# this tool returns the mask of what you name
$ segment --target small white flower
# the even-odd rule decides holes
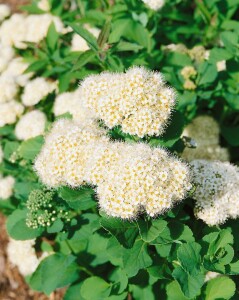
[[[40,258],[37,257],[36,252],[34,247],[35,243],[35,239],[23,241],[11,239],[10,240],[8,244],[7,251],[8,258],[10,262],[12,265],[17,267],[20,273],[24,276],[31,275],[37,268],[40,263],[48,254],[44,252]]]
[[[21,116],[24,110],[24,108],[21,103],[19,103],[15,101],[10,101],[6,103],[0,103],[0,127],[4,126],[7,124],[12,124],[16,122],[17,118]]]
[[[164,5],[165,1],[163,0],[142,0],[144,3],[152,9],[155,10],[157,10],[161,9]]]
[[[0,22],[2,21],[10,15],[11,11],[9,6],[4,4],[0,4]]]
[[[216,65],[217,67],[217,71],[220,72],[226,70],[226,61],[224,60],[220,61],[218,61]]]
[[[16,137],[20,140],[26,140],[43,134],[45,129],[46,121],[46,117],[44,113],[38,110],[34,110],[22,116],[18,122],[16,126],[15,131]]]
[[[0,174],[0,199],[4,200],[10,198],[12,195],[13,191],[13,187],[15,183],[15,179],[11,176],[3,177]]]
[[[42,10],[47,12],[50,11],[50,7],[49,0],[40,0],[37,5],[39,9],[40,8]]]
[[[26,106],[32,106],[37,104],[38,103],[45,97],[52,92],[57,89],[57,83],[48,81],[45,78],[39,77],[27,82],[24,91],[22,95],[22,103]]]

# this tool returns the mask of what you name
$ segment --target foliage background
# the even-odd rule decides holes
[[[55,191],[54,204],[70,212],[70,223],[59,218],[48,228],[29,229],[26,225],[26,202],[31,191],[37,189],[47,192],[46,188],[40,183],[32,167],[35,158],[42,146],[44,140],[41,136],[19,143],[14,134],[14,124],[0,128],[1,144],[4,149],[4,161],[0,166],[0,171],[5,175],[13,175],[16,179],[13,196],[6,201],[0,201],[0,209],[9,216],[7,225],[9,236],[21,240],[37,238],[37,246],[39,251],[55,252],[42,262],[34,274],[26,279],[31,288],[49,294],[59,287],[68,286],[64,300],[133,299],[167,299],[171,300],[198,299],[239,299],[238,290],[239,259],[238,220],[229,221],[219,227],[209,227],[195,218],[193,212],[194,202],[190,197],[164,215],[152,220],[142,215],[138,220],[129,222],[107,217],[98,210],[91,187],[83,187],[73,191],[66,186]],[[28,71],[34,71],[36,75],[59,80],[59,93],[73,90],[77,87],[78,81],[90,74],[96,74],[105,70],[116,71],[123,71],[133,65],[140,65],[162,72],[170,85],[178,91],[178,102],[171,123],[163,137],[147,139],[150,144],[164,146],[174,153],[180,154],[184,146],[181,136],[184,127],[196,116],[202,114],[212,115],[220,124],[222,145],[229,148],[232,162],[237,165],[239,161],[239,64],[238,60],[239,56],[239,4],[237,0],[211,0],[199,1],[175,0],[167,1],[162,9],[157,12],[150,10],[139,0],[93,1],[76,0],[72,11],[70,1],[50,0],[52,14],[59,16],[63,22],[86,40],[90,49],[84,53],[71,52],[70,47],[72,32],[62,35],[57,33],[53,24],[49,28],[47,37],[38,45],[29,44],[26,50],[16,49],[17,53],[25,58],[30,64]],[[183,43],[188,49],[200,44],[210,51],[209,59],[201,62],[195,62],[186,54],[165,51],[164,45]],[[185,90],[183,85],[184,81],[180,72],[184,66],[193,65],[198,72],[195,82],[197,86],[195,90]],[[36,107],[47,114],[49,125],[55,120],[52,110],[55,97],[54,93],[39,103]],[[125,135],[117,128],[109,132],[113,138],[128,141],[134,141],[136,137]],[[101,34],[97,41],[82,25],[86,23],[101,29]],[[44,13],[37,7],[37,1],[32,1],[31,5],[25,6],[24,10],[32,14]],[[210,270],[224,275],[204,283],[205,275]],[[218,72],[216,67],[217,61],[226,60],[226,71]],[[17,159],[12,163],[12,154],[17,152]]]

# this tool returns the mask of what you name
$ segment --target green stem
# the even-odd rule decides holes
[[[203,1],[204,0],[195,0],[196,3],[199,9],[207,21],[209,24],[211,20],[211,15],[209,11]]]

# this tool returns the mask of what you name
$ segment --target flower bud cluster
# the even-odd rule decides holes
[[[65,208],[60,206],[59,204],[54,202],[54,192],[51,191],[45,192],[41,190],[33,190],[30,194],[26,204],[28,211],[26,221],[27,226],[36,229],[40,227],[48,227],[52,225],[54,221],[60,218],[68,220],[68,216],[69,212],[65,211]]]

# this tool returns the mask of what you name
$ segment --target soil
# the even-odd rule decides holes
[[[11,8],[12,12],[18,12],[20,7],[23,5],[27,4],[31,1],[29,0],[0,0],[0,4],[8,4]]]
[[[8,236],[6,232],[5,223],[5,218],[1,213],[0,215],[0,274],[0,300],[62,300],[64,291],[60,290],[52,294],[48,297],[41,293],[30,290],[25,282],[23,277],[19,273],[17,268],[12,266],[8,260],[6,252],[6,248],[8,243]]]

